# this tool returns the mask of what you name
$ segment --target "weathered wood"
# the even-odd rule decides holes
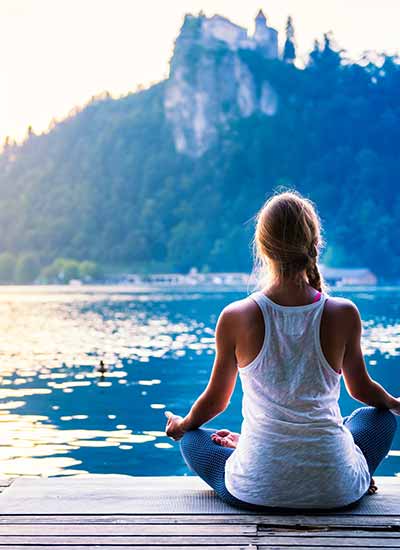
[[[291,530],[274,530],[258,532],[259,537],[261,541],[261,535],[264,537],[271,537],[275,538],[284,537],[293,538],[291,537],[304,538],[312,538],[316,537],[329,539],[330,538],[351,538],[355,537],[368,539],[372,538],[377,539],[383,539],[385,538],[400,541],[400,533],[366,531],[360,530],[343,530],[332,530],[328,528],[324,530],[317,529],[313,530],[296,531],[295,529]]]
[[[393,498],[392,514],[373,514],[374,507],[369,507],[367,515],[349,513],[335,514],[309,514],[265,515],[242,512],[194,513],[103,513],[57,513],[7,513],[7,485],[8,480],[0,480],[0,493],[2,488],[3,509],[6,513],[0,516],[0,550],[119,550],[126,548],[149,550],[310,550],[340,550],[347,549],[369,550],[373,548],[400,549],[400,512],[395,505],[399,501],[400,487],[399,480],[383,479],[385,501],[390,503]],[[164,481],[159,478],[150,478],[149,487],[157,495],[160,483],[166,490],[165,495],[178,484],[182,491],[186,482],[175,479]],[[89,509],[95,512],[97,502],[112,495],[107,492],[107,484],[104,478],[99,485],[94,487],[93,500],[88,500],[89,492],[84,498],[91,504]],[[67,488],[72,512],[78,495]],[[190,491],[201,489],[199,480],[191,480],[189,484]],[[144,478],[140,478],[136,491],[140,491],[145,485]],[[52,502],[57,500],[59,493],[49,493]],[[116,487],[110,485],[116,495]],[[113,484],[112,478],[107,483]]]
[[[400,532],[354,530],[350,529],[339,530],[327,527],[323,528],[298,530],[294,527],[289,528],[261,529],[257,530],[257,525],[240,524],[236,525],[212,524],[185,524],[165,525],[155,524],[151,525],[141,524],[124,525],[62,524],[49,524],[35,525],[13,524],[0,526],[0,537],[7,536],[67,536],[72,537],[80,535],[97,537],[114,535],[123,536],[166,536],[175,535],[212,536],[216,535],[221,536],[256,535],[267,537],[294,537],[303,538],[316,536],[329,538],[336,537],[378,538],[380,539],[387,538],[400,540]]]
[[[44,545],[68,545],[72,544],[84,546],[88,544],[99,545],[140,546],[145,547],[149,545],[189,547],[195,545],[213,546],[222,545],[248,545],[252,544],[258,546],[300,546],[329,548],[334,546],[357,548],[361,546],[368,548],[375,547],[394,548],[400,548],[400,539],[386,537],[378,538],[373,536],[367,537],[329,536],[321,537],[319,533],[303,536],[293,535],[261,536],[257,537],[251,536],[220,536],[216,535],[204,536],[189,535],[183,536],[178,535],[164,536],[149,535],[139,536],[120,536],[116,535],[100,536],[70,536],[66,535],[56,536],[22,536],[14,535],[0,537],[0,546],[6,544],[10,546],[19,544]]]
[[[18,525],[0,525],[0,537],[7,535],[32,536],[41,535],[63,535],[74,536],[78,535],[93,536],[99,536],[118,535],[122,536],[133,535],[155,535],[159,536],[170,535],[212,535],[217,534],[222,536],[257,535],[257,524],[217,524],[171,524],[126,524],[116,525],[111,524],[107,525],[101,524],[79,524],[43,524],[39,525],[35,524],[31,525],[22,524]]]
[[[56,545],[43,545],[35,543],[34,546],[30,545],[6,545],[7,550],[32,550],[34,547],[34,550],[100,550],[121,550],[121,546],[107,545],[109,544],[99,545],[94,545],[90,544],[83,547],[80,545],[68,544],[68,546],[55,544]],[[143,548],[146,550],[224,550],[258,550],[257,546],[253,545],[221,545],[202,546],[194,545],[189,547],[175,546],[166,545],[161,547],[159,546],[135,546],[136,549]],[[6,549],[0,542],[0,549]],[[273,546],[273,550],[281,550],[278,548]],[[268,550],[267,546],[262,548]],[[286,546],[284,550],[289,550]]]
[[[112,515],[33,515],[0,515],[0,525],[8,525],[31,524],[35,525],[48,524],[66,524],[70,525],[79,524],[111,525],[162,524],[176,524],[180,525],[189,524],[197,525],[202,524],[212,525],[225,524],[253,524],[258,525],[260,529],[268,529],[274,527],[292,529],[333,527],[347,529],[355,529],[359,528],[377,530],[400,530],[400,515],[396,517],[374,516],[349,516],[345,515],[333,516],[280,516],[248,515],[244,514],[214,515],[207,514],[201,515],[122,515],[118,514]]]
[[[255,536],[240,536],[226,537],[217,535],[203,536],[190,535],[184,536],[175,535],[160,537],[151,535],[139,536],[125,536],[121,537],[117,535],[103,536],[93,536],[87,537],[83,535],[73,536],[64,535],[47,537],[46,535],[42,536],[35,535],[34,537],[26,536],[11,535],[0,538],[0,546],[6,544],[10,546],[17,544],[34,544],[37,548],[40,544],[48,546],[52,544],[65,545],[73,544],[78,545],[85,546],[89,544],[99,545],[120,546],[156,545],[161,546],[182,546],[186,547],[203,545],[204,546],[232,545],[241,546],[252,544],[258,544]],[[278,540],[275,544],[271,538],[261,537],[261,540],[270,545],[278,545]],[[287,541],[282,541],[284,545]]]
[[[306,546],[260,546],[251,545],[239,546],[227,546],[223,545],[211,546],[199,546],[195,545],[186,547],[183,549],[182,546],[159,546],[131,547],[137,549],[142,548],[146,550],[261,550],[293,550],[298,548],[301,550],[314,550],[317,548],[315,547],[310,548]],[[54,545],[36,545],[35,543],[34,547],[31,545],[17,545],[7,546],[7,550],[28,550],[33,548],[36,550],[115,550],[121,550],[121,546],[100,545],[86,545],[83,547],[79,545],[70,545],[66,546]],[[338,546],[336,547],[329,547],[329,550],[342,550],[343,546]],[[371,550],[371,548],[359,547],[356,550]],[[0,544],[0,548],[3,548]]]
[[[7,550],[26,550],[30,549],[41,550],[109,550],[120,550],[124,548],[130,548],[150,550],[262,550],[292,550],[296,549],[307,550],[325,549],[334,550],[340,550],[344,548],[357,548],[357,550],[371,550],[371,548],[383,548],[395,550],[398,547],[388,546],[366,546],[359,544],[356,539],[352,540],[350,545],[344,544],[337,538],[335,542],[327,546],[324,541],[320,541],[320,545],[299,544],[296,540],[288,541],[288,543],[283,545],[268,543],[246,544],[210,544],[206,543],[177,545],[173,544],[126,545],[114,544],[106,542],[84,544],[78,543],[59,544],[55,542],[54,544],[42,544],[36,540],[24,544],[0,543],[0,548],[7,548]]]

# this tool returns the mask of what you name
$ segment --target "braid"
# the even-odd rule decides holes
[[[265,263],[268,259],[271,275],[280,280],[292,279],[298,283],[301,287],[307,283],[320,292],[326,292],[327,286],[319,270],[318,263],[318,256],[323,243],[321,235],[321,226],[319,217],[312,202],[293,191],[288,191],[273,196],[267,201],[258,214],[255,236],[256,252],[256,258]]]
[[[322,292],[322,280],[317,263],[317,257],[310,257],[306,270],[307,277],[310,285],[318,291]]]

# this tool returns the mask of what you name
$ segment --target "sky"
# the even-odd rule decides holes
[[[122,95],[167,77],[174,41],[182,24],[184,13],[198,13],[201,9],[209,16],[218,13],[251,30],[258,10],[262,7],[270,25],[280,31],[281,46],[287,15],[293,15],[298,52],[305,57],[316,38],[321,39],[324,32],[332,31],[337,44],[355,60],[367,49],[394,54],[400,50],[398,27],[400,19],[400,0],[234,0],[0,0],[0,142],[8,135],[21,140],[30,124],[37,133],[47,129],[51,120],[64,118],[74,106],[82,105],[94,95],[107,90],[115,96]]]

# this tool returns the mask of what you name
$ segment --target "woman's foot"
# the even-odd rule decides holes
[[[370,486],[367,492],[367,494],[371,495],[376,493],[378,489],[378,487],[376,486],[374,478],[371,478]]]
[[[221,430],[217,430],[215,433],[211,434],[211,439],[217,444],[225,447],[232,448],[236,448],[239,440],[240,434],[231,431],[229,430],[223,429]]]

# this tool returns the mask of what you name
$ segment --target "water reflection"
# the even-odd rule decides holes
[[[164,435],[164,409],[169,408],[181,414],[186,413],[193,400],[203,389],[208,379],[214,352],[214,328],[218,313],[227,303],[244,295],[228,293],[203,294],[197,293],[145,293],[103,288],[83,290],[34,288],[0,290],[0,401],[0,475],[76,475],[88,473],[116,473],[138,475],[178,475],[189,472],[179,455],[179,447]],[[363,344],[366,357],[373,374],[395,392],[399,366],[400,336],[400,293],[387,295],[364,291],[349,297],[356,301],[364,318]],[[228,426],[240,430],[241,393],[238,387],[226,412],[210,423],[210,427]],[[400,471],[399,443],[380,473],[390,474]],[[341,404],[345,414],[357,405],[344,394]]]

